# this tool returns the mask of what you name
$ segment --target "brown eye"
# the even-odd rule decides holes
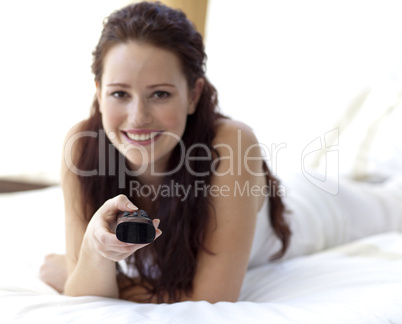
[[[126,92],[122,91],[115,91],[117,92],[113,92],[112,95],[114,97],[118,99],[123,99],[128,97],[128,94]]]
[[[157,99],[165,99],[169,97],[170,97],[170,93],[169,93],[165,91],[157,91],[153,93],[153,97]]]

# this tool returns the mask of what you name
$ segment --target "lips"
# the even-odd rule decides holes
[[[154,133],[142,134],[138,134],[126,133],[127,137],[135,141],[144,141],[149,140],[154,138],[159,134],[156,132],[152,132]]]
[[[132,142],[145,145],[150,143],[158,138],[162,133],[161,131],[151,130],[131,130],[129,131],[123,131],[123,133],[130,142]]]

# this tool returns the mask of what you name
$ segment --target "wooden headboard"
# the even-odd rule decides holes
[[[27,182],[16,180],[4,179],[0,178],[0,193],[14,192],[21,191],[25,191],[39,189],[45,188],[51,186],[56,184],[46,183],[41,183]]]

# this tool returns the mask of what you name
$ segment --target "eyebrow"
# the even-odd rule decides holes
[[[162,86],[173,87],[175,87],[175,85],[168,83],[162,83],[158,84],[147,86],[147,88],[152,88],[150,89]]]
[[[129,88],[131,87],[127,84],[123,83],[111,83],[106,86],[113,87],[118,87]]]
[[[161,87],[159,86],[175,87],[175,85],[168,83],[159,83],[161,84],[156,84],[147,86],[147,88],[153,89],[154,88]],[[106,86],[113,87],[119,87],[126,88],[130,88],[132,87],[128,84],[124,83],[111,83]]]

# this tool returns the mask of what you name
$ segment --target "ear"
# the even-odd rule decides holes
[[[101,87],[99,81],[95,81],[96,93],[95,93],[97,101],[98,101],[100,111],[102,114],[101,95]]]
[[[198,78],[195,83],[194,87],[190,92],[189,96],[188,115],[194,114],[195,111],[204,87],[205,82],[204,78]]]

